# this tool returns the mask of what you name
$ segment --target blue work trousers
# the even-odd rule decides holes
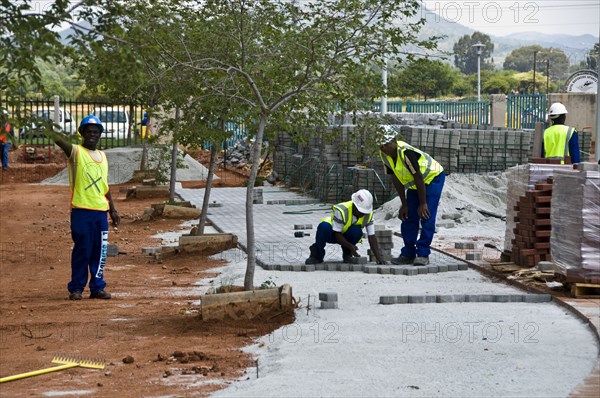
[[[0,154],[2,166],[2,169],[6,170],[8,167],[8,160],[9,152],[11,145],[10,141],[5,143],[0,143]]]
[[[428,219],[421,219],[417,212],[420,203],[417,190],[407,189],[406,197],[408,208],[408,216],[406,220],[401,223],[401,232],[405,246],[401,250],[402,255],[410,258],[419,257],[428,257],[431,251],[430,247],[435,231],[436,215],[445,180],[445,173],[442,173],[434,178],[430,183],[426,185],[426,200],[430,216]],[[421,232],[419,237],[419,222],[421,226]]]
[[[316,242],[311,247],[317,256],[317,260],[323,261],[325,254],[325,247],[327,243],[332,244],[339,244],[335,238],[332,224],[324,221],[318,225],[316,235]],[[355,245],[360,241],[363,235],[362,227],[355,225],[351,225],[343,235],[349,242]],[[342,246],[342,251],[344,255],[351,255],[350,251]]]
[[[105,211],[99,211],[73,208],[71,212],[71,233],[74,244],[71,261],[71,280],[68,285],[69,292],[79,291],[83,291],[88,281],[88,271],[89,269],[90,279],[89,286],[92,293],[105,289],[106,283],[103,278],[104,267],[106,262],[106,258],[108,243],[108,213]]]

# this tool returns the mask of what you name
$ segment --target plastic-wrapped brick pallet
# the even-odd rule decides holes
[[[551,207],[552,234],[551,239],[551,252],[553,261],[557,267],[556,271],[566,276],[569,282],[586,282],[599,283],[600,279],[600,173],[596,171],[557,171],[554,175],[554,186]]]
[[[509,168],[507,171],[507,178],[506,225],[504,249],[508,251],[512,250],[512,245],[511,241],[515,236],[513,229],[515,228],[515,222],[514,220],[518,212],[514,209],[520,197],[523,196],[528,189],[534,189],[535,183],[546,181],[548,177],[553,176],[557,170],[572,170],[572,165],[533,164],[526,164]]]

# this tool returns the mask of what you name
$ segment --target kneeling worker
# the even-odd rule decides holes
[[[348,264],[351,260],[351,257],[359,257],[356,244],[360,242],[363,235],[363,228],[365,228],[368,236],[369,245],[377,260],[377,264],[386,264],[379,252],[373,221],[373,198],[371,194],[368,190],[362,189],[353,194],[350,201],[337,204],[332,207],[332,215],[323,219],[317,227],[316,238],[316,242],[310,246],[310,256],[305,262],[305,264],[317,264],[322,263],[325,255],[325,247],[327,243],[342,245],[343,261]]]

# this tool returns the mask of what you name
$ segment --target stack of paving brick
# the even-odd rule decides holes
[[[337,309],[338,307],[338,297],[337,292],[320,292],[319,295],[319,300],[321,301],[320,306],[321,309]]]
[[[384,261],[391,261],[392,257],[393,241],[393,231],[391,230],[385,229],[385,226],[376,225],[375,230],[375,235],[377,239],[380,253]],[[376,262],[377,260],[373,252],[368,248],[367,252],[370,262]]]
[[[402,126],[400,129],[404,141],[428,153],[433,157],[449,172],[457,171],[457,157],[460,146],[459,142],[460,132],[453,130],[449,130],[431,127],[422,127]]]
[[[529,156],[532,139],[531,133],[518,130],[495,130],[471,130],[461,131],[460,138],[460,150],[458,156],[458,166],[456,171],[461,172],[478,172],[487,171],[504,170],[509,166],[526,162]]]
[[[555,174],[551,216],[553,228],[550,242],[553,261],[556,266],[556,271],[565,276],[568,282],[574,282],[600,284],[600,173],[598,169],[598,164],[579,163],[580,171],[560,171]]]
[[[514,230],[516,225],[515,218],[517,215],[515,208],[520,197],[523,196],[528,189],[534,189],[534,185],[539,182],[544,182],[558,170],[569,170],[573,167],[569,165],[537,164],[527,164],[513,167],[507,169],[507,182],[506,221],[505,240],[504,244],[505,252],[509,257],[512,246],[512,241],[515,237]]]
[[[550,247],[551,225],[552,178],[548,178],[547,183],[535,183],[535,189],[526,191],[524,196],[520,197],[515,208],[517,214],[514,220],[516,224],[514,231],[515,236],[512,240],[512,248],[511,259],[515,264],[523,266],[535,266],[541,261],[551,261]]]
[[[263,190],[258,188],[255,188],[253,191],[253,204],[262,204],[264,203],[263,194]]]

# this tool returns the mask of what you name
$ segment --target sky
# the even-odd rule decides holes
[[[505,0],[422,0],[427,9],[425,17],[430,21],[434,21],[441,16],[452,22],[456,22],[489,35],[504,36],[517,32],[535,32],[551,34],[565,34],[576,35],[589,34],[600,37],[600,0],[541,0],[527,1]]]

